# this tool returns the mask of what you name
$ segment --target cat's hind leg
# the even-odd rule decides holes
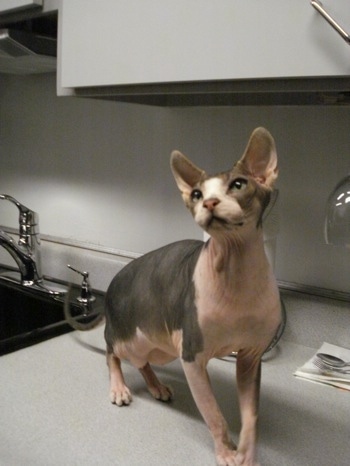
[[[148,362],[144,367],[140,368],[139,370],[143,377],[147,385],[149,391],[154,398],[161,401],[170,401],[173,397],[173,392],[171,388],[161,383]]]
[[[121,368],[121,362],[119,358],[113,354],[113,352],[107,348],[107,364],[109,369],[110,383],[110,401],[118,406],[129,405],[132,400],[132,396],[130,391],[128,387],[126,386],[123,374]]]

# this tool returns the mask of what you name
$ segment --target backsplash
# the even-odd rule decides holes
[[[350,339],[349,332],[350,322],[349,303],[320,297],[307,295],[302,293],[286,291],[282,291],[281,295],[285,305],[287,313],[287,323],[283,337],[284,340],[305,346],[315,348],[319,348],[324,341],[350,349]]]
[[[251,132],[256,126],[265,125],[275,137],[279,156],[280,226],[276,255],[276,275],[280,280],[349,292],[350,251],[325,245],[323,238],[323,222],[327,197],[339,179],[349,172],[350,150],[350,107],[336,107],[240,107],[160,108],[131,104],[56,96],[54,74],[22,77],[0,76],[0,145],[1,155],[0,192],[10,194],[39,213],[41,233],[76,242],[95,244],[98,248],[108,248],[140,254],[170,242],[185,238],[202,238],[202,232],[194,223],[183,205],[169,168],[169,156],[172,149],[179,149],[208,172],[226,170],[241,156]],[[71,280],[73,273],[65,269],[65,262],[81,262],[77,266],[91,271],[93,285],[102,289],[125,259],[113,254],[97,252],[86,253],[75,248],[43,241],[43,273]],[[16,228],[18,214],[14,206],[0,202],[0,225]],[[0,260],[6,252],[0,251]],[[98,272],[92,272],[98,263]]]

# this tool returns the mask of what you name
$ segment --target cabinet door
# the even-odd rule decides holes
[[[311,6],[308,0],[96,0],[63,0],[61,32],[61,83],[63,87],[98,86],[149,83],[288,77],[340,76],[350,75],[350,48]],[[350,27],[350,11],[348,0],[338,0],[329,11]],[[331,0],[324,0],[324,6]]]

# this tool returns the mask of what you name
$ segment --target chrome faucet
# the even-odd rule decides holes
[[[16,262],[19,268],[21,276],[21,282],[23,286],[40,285],[43,281],[41,269],[40,244],[39,223],[39,218],[37,213],[23,205],[11,196],[4,194],[0,194],[0,199],[9,201],[17,206],[19,213],[19,238],[18,243],[8,234],[0,229],[0,246],[2,246],[9,252]]]
[[[64,300],[69,290],[69,286],[63,282],[46,277],[42,277],[41,264],[39,224],[39,217],[37,213],[22,204],[10,195],[4,194],[0,194],[0,200],[6,200],[16,205],[19,211],[19,238],[17,243],[8,233],[0,229],[0,246],[4,247],[11,255],[19,267],[19,271],[5,271],[0,273],[0,281],[5,281],[17,285],[28,287],[34,293],[43,293],[59,301]],[[83,315],[88,315],[91,310],[91,304],[96,300],[92,294],[90,284],[88,278],[90,272],[81,272],[70,266],[67,266],[84,277],[83,280],[80,296],[75,299],[81,304]]]

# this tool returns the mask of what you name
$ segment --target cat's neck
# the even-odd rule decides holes
[[[265,253],[263,239],[263,233],[261,228],[257,228],[248,235],[234,236],[225,235],[210,238],[205,246],[205,252],[207,267],[211,270],[214,275],[239,276],[243,277],[247,274],[251,274],[253,269],[260,272],[268,266],[268,261]]]

